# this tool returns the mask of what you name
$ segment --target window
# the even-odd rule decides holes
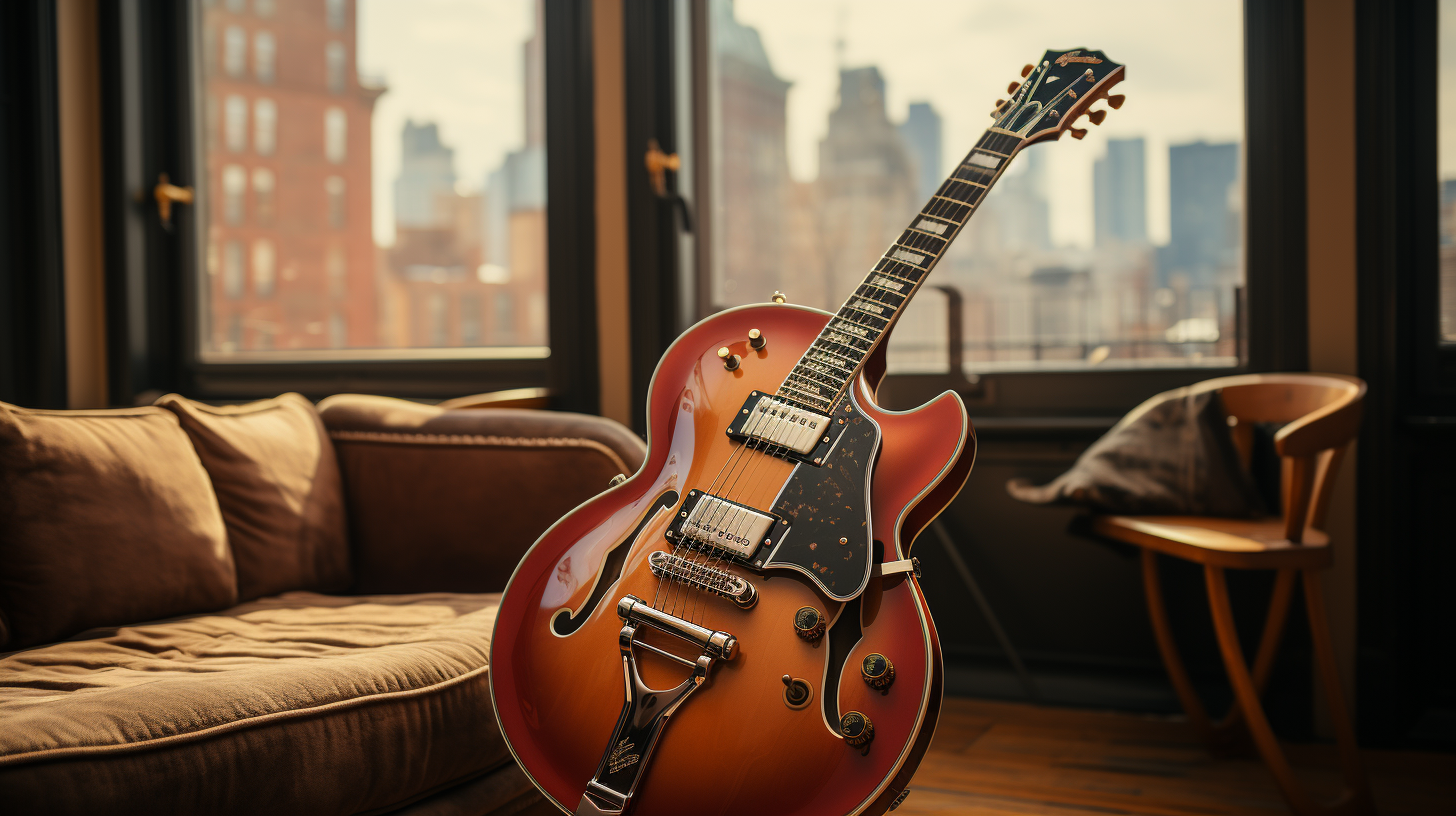
[[[276,41],[271,33],[265,31],[256,33],[254,39],[254,68],[257,79],[260,83],[271,84],[275,79]]]
[[[224,36],[223,69],[227,77],[240,78],[246,73],[246,60],[247,38],[242,28],[235,26],[231,26],[226,29]]]
[[[228,11],[239,14],[246,12],[246,0],[226,0],[225,6]]]
[[[1158,75],[1166,59],[1143,33],[1071,0],[1049,3],[1041,14],[1000,20],[994,33],[979,22],[982,11],[955,0],[925,0],[902,4],[713,0],[709,18],[714,114],[710,117],[714,200],[702,207],[713,225],[709,283],[713,309],[760,301],[781,289],[795,302],[835,311],[980,136],[996,96],[1043,44],[1086,42],[1131,65],[1127,104],[1081,142],[1031,146],[1015,159],[934,271],[931,285],[952,287],[960,294],[964,365],[969,372],[1237,365],[1235,305],[1242,282],[1243,21],[1240,3],[1156,5],[1147,24],[1163,31],[1196,32],[1200,52],[1226,66],[1191,85]],[[943,371],[947,363],[947,297],[924,290],[899,321],[888,350],[891,371]]]
[[[336,42],[329,42],[326,46],[325,55],[327,84],[330,92],[341,95],[346,89],[347,59],[345,49],[342,43]]]
[[[254,7],[255,13],[260,17],[267,18],[271,17],[275,14],[277,4],[276,0],[254,0]]]
[[[256,298],[267,298],[273,296],[275,284],[275,264],[276,258],[272,242],[266,239],[260,239],[253,242],[252,251],[253,293]]]
[[[495,309],[493,330],[497,338],[512,336],[516,330],[514,297],[510,291],[502,290],[494,293],[494,305]]]
[[[346,160],[347,118],[343,108],[332,107],[325,110],[324,127],[325,155],[328,161],[335,164],[341,164]]]
[[[263,226],[272,225],[274,218],[274,196],[275,180],[273,172],[267,168],[255,168],[252,172],[255,217],[258,224]]]
[[[247,174],[243,167],[238,165],[229,165],[223,168],[222,175],[223,205],[223,221],[229,225],[240,225],[244,218],[245,206],[244,202],[248,183]]]
[[[1456,344],[1456,1],[1442,0],[1439,7],[1438,86],[1438,139],[1440,274],[1439,338],[1443,345]]]
[[[222,269],[223,273],[223,287],[226,298],[235,300],[244,296],[245,282],[243,246],[240,241],[233,240],[224,244]]]
[[[247,150],[247,101],[240,95],[231,95],[226,98],[224,109],[224,137],[227,151],[240,152]]]
[[[461,4],[432,13],[432,27],[420,28],[414,4],[377,0],[263,4],[246,0],[238,13],[221,4],[198,4],[200,40],[209,29],[219,33],[219,71],[200,72],[202,109],[216,108],[216,140],[206,140],[199,158],[216,188],[208,223],[199,234],[199,258],[217,257],[217,287],[202,287],[197,353],[202,364],[255,362],[263,351],[293,359],[339,360],[332,350],[378,350],[380,358],[427,356],[404,349],[509,346],[473,357],[540,360],[546,357],[546,221],[542,6],[533,0]],[[261,97],[241,88],[237,79],[254,77],[279,87]],[[519,318],[498,320],[496,291],[520,306]],[[238,339],[230,333],[236,298],[250,298]],[[315,68],[296,83],[288,65]],[[268,32],[244,28],[271,14]],[[440,24],[462,35],[440,40]],[[271,326],[272,350],[259,338]]]
[[[272,156],[276,148],[277,118],[277,107],[273,100],[266,98],[260,98],[254,102],[254,148],[259,156]]]
[[[326,0],[326,18],[328,28],[333,30],[340,31],[344,30],[346,26],[346,5],[345,0]]]
[[[326,179],[325,186],[328,203],[327,209],[330,227],[338,229],[345,227],[346,211],[345,184],[343,177],[331,176]]]

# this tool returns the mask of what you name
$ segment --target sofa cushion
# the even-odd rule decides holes
[[[341,478],[332,445],[311,402],[292,393],[239,406],[213,407],[172,394],[159,399],[157,404],[177,414],[211,479],[225,521],[236,567],[239,601],[292,590],[342,591],[351,581]]]
[[[0,657],[0,788],[15,812],[82,813],[355,813],[389,809],[510,761],[491,712],[487,676],[488,645],[499,596],[435,594],[410,596],[334,597],[306,592],[258,600],[218,614],[98,631],[91,637]]]
[[[219,507],[202,465],[174,415],[157,407],[95,411],[32,411],[0,403],[0,647],[17,648],[57,640],[91,627],[225,608],[237,601],[234,568]]]

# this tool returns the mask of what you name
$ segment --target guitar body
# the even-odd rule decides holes
[[[649,396],[649,449],[645,463],[633,477],[575,509],[544,533],[517,567],[499,608],[490,655],[492,695],[500,728],[515,757],[541,790],[567,813],[613,813],[582,798],[589,781],[606,770],[638,776],[626,811],[643,816],[694,814],[876,814],[885,812],[906,787],[932,736],[943,690],[938,636],[916,579],[908,572],[873,574],[854,597],[837,600],[802,569],[724,565],[758,590],[752,608],[659,578],[649,567],[649,555],[673,550],[670,528],[691,490],[704,490],[738,466],[732,500],[801,520],[834,512],[829,503],[867,513],[874,564],[907,560],[910,543],[962,488],[974,458],[975,436],[961,400],[951,392],[910,413],[883,411],[871,401],[884,364],[872,358],[835,414],[861,433],[851,445],[849,430],[819,468],[754,451],[725,433],[754,391],[773,394],[833,316],[808,308],[770,304],[731,309],[699,323],[675,341],[656,368]],[[617,738],[634,670],[649,689],[670,690],[685,682],[692,670],[641,646],[624,661],[618,601],[630,595],[737,640],[736,655],[717,661],[650,740]],[[859,674],[863,659],[876,652],[894,662],[893,683],[884,692],[873,689]],[[861,751],[841,737],[839,716],[857,710],[873,724],[873,740]],[[823,612],[828,632],[806,641],[795,632],[795,613],[807,605]],[[636,640],[692,660],[696,654],[671,635],[643,626]],[[812,689],[807,704],[795,706],[786,698],[785,676],[800,679]],[[851,481],[855,471],[868,481],[868,490],[839,490],[836,473]],[[724,345],[743,360],[736,370],[727,370],[717,352]],[[746,342],[750,328],[760,330],[768,344],[756,351]]]

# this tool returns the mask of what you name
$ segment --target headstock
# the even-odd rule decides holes
[[[1103,52],[1084,49],[1047,51],[1038,64],[1025,66],[1021,73],[1023,79],[1008,86],[1009,100],[999,100],[991,116],[996,119],[995,128],[1022,139],[1020,147],[1040,141],[1058,139],[1063,131],[1069,131],[1074,138],[1081,139],[1087,134],[1085,129],[1072,126],[1084,114],[1096,126],[1106,117],[1107,110],[1090,111],[1090,105],[1104,98],[1113,110],[1121,107],[1125,96],[1107,94],[1126,75],[1124,66],[1109,60]]]

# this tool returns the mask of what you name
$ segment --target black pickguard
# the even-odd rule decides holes
[[[835,447],[819,468],[807,463],[798,465],[771,512],[789,520],[789,531],[763,568],[791,568],[807,574],[830,598],[843,601],[855,597],[864,589],[869,577],[872,550],[868,490],[871,469],[878,450],[880,435],[879,427],[847,399],[834,410],[833,421],[844,419],[846,427]]]

